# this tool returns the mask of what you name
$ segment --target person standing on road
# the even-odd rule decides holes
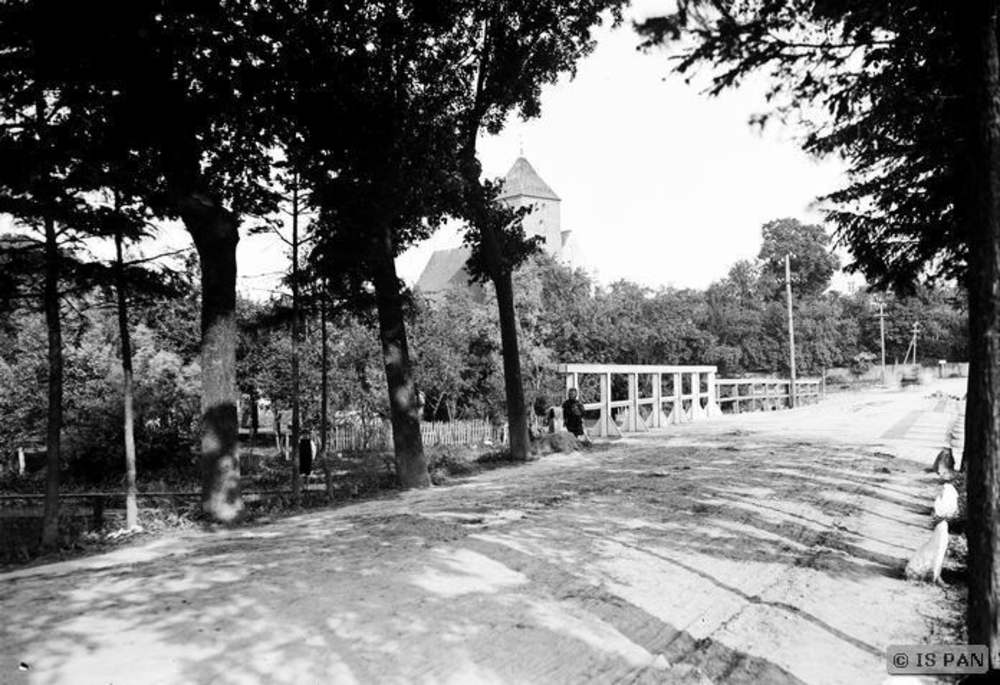
[[[563,422],[567,430],[572,433],[577,437],[586,437],[583,421],[585,409],[582,403],[577,399],[578,395],[577,389],[573,388],[568,390],[568,399],[562,403]]]

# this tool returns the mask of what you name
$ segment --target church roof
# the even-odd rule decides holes
[[[541,178],[529,162],[523,157],[519,157],[505,177],[500,199],[506,199],[519,196],[524,196],[542,199],[560,200],[549,185]]]
[[[471,248],[463,246],[450,249],[438,250],[433,253],[418,280],[415,287],[426,293],[431,293],[447,289],[451,284],[451,280],[463,269],[471,254]]]

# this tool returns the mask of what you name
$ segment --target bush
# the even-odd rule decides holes
[[[428,469],[431,480],[435,485],[443,483],[450,477],[471,475],[479,470],[475,464],[475,451],[471,448],[464,446],[438,446],[427,451]]]
[[[531,449],[533,454],[538,455],[544,455],[554,453],[567,453],[582,450],[582,444],[576,436],[568,432],[558,432],[560,433],[545,434],[533,443]]]
[[[853,375],[861,377],[870,371],[876,361],[876,355],[870,352],[863,351],[853,357],[850,362],[850,370]]]
[[[826,374],[825,379],[827,386],[849,387],[854,380],[847,373],[840,371],[831,371]]]

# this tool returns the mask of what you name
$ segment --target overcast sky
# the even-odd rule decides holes
[[[749,86],[713,99],[701,93],[706,81],[689,85],[672,73],[666,54],[637,52],[638,38],[628,22],[617,29],[600,28],[597,49],[581,63],[575,80],[564,79],[544,91],[541,117],[526,123],[513,119],[501,135],[482,140],[480,151],[487,176],[504,176],[523,147],[524,155],[561,198],[562,230],[573,230],[586,267],[604,283],[625,278],[648,285],[702,288],[725,275],[735,260],[753,258],[759,250],[761,224],[783,216],[816,222],[821,216],[809,207],[816,197],[843,184],[842,166],[834,160],[815,161],[800,150],[794,132],[773,125],[762,133],[747,123],[752,114],[767,110],[762,88]],[[274,239],[246,236],[239,245],[241,290],[260,297],[275,284],[271,275],[285,268],[284,247]],[[445,229],[398,259],[399,274],[409,283],[414,283],[434,249],[457,246],[462,241],[456,229]],[[669,0],[637,0],[627,14],[629,18],[643,17],[669,4]],[[189,239],[178,226],[170,243],[189,245]]]

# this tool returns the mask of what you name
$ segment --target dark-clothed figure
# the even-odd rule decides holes
[[[574,387],[568,390],[568,399],[562,404],[563,416],[563,422],[568,431],[579,437],[583,436],[585,432],[583,422],[585,410],[583,405],[577,398],[578,392]]]

